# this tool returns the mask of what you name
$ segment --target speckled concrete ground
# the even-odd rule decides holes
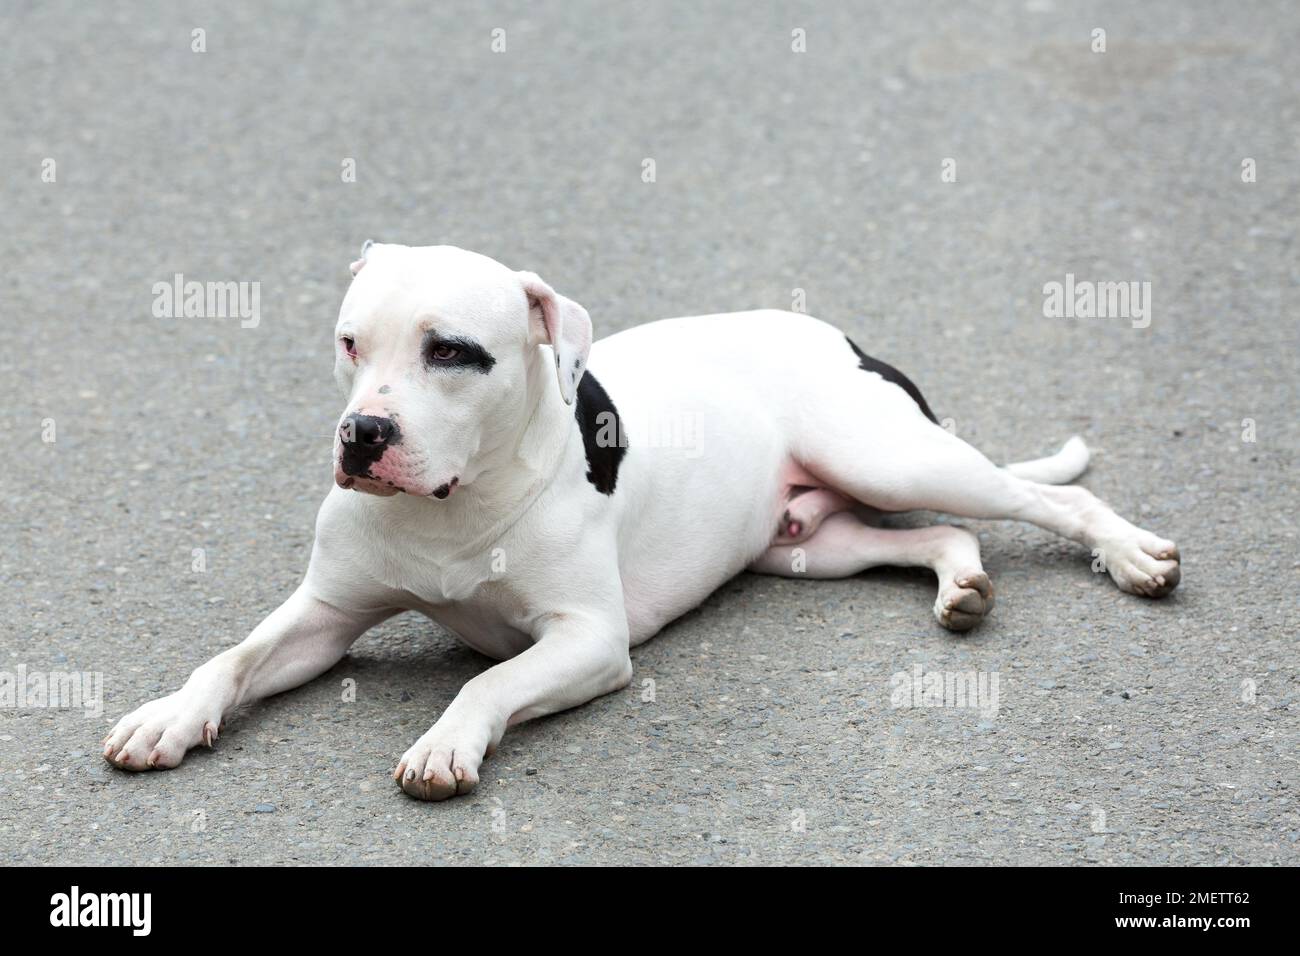
[[[361,16],[330,4],[8,4],[0,14],[3,293],[0,410],[7,446],[0,566],[8,607],[0,628],[0,669],[96,671],[104,678],[104,714],[8,705],[0,709],[0,838],[10,862],[69,863],[644,863],[1297,863],[1296,491],[1298,24],[1293,3],[1029,3],[966,5],[701,5],[371,4]],[[1000,604],[973,637],[953,637],[931,621],[932,582],[921,572],[879,571],[831,584],[742,576],[635,654],[634,686],[578,710],[511,731],[473,797],[435,806],[410,802],[387,778],[395,760],[485,661],[427,622],[404,616],[376,629],[331,674],[234,719],[219,745],[166,774],[127,776],[98,758],[98,741],[119,714],[178,685],[196,664],[241,638],[300,578],[329,474],[329,436],[341,406],[331,379],[331,331],[352,256],[364,238],[461,244],[538,273],[589,308],[600,334],[666,315],[791,305],[793,295],[919,382],[937,413],[997,461],[1046,453],[1078,431],[1096,450],[1087,484],[1125,514],[1182,545],[1184,587],[1161,604],[1121,595],[1076,548],[1028,526],[978,525]],[[1065,276],[1152,283],[1152,321],[1044,318],[1042,286]],[[190,279],[260,282],[261,320],[153,318],[151,286],[180,272]],[[999,709],[892,707],[891,676],[915,668],[998,675]],[[1095,27],[1107,30],[1105,54],[1090,51]],[[206,29],[206,53],[191,52],[193,29]]]

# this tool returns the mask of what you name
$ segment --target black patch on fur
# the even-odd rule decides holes
[[[859,359],[859,365],[861,369],[881,375],[885,380],[901,387],[915,402],[926,417],[936,424],[939,424],[918,387],[902,373],[893,367],[863,353],[852,340],[845,336],[847,342]]]
[[[575,405],[575,416],[581,432],[589,469],[586,476],[599,492],[606,495],[613,495],[621,462],[626,452],[627,442],[616,407],[607,393],[592,373],[588,371],[578,384]]]
[[[427,368],[471,368],[483,374],[489,373],[496,362],[495,358],[485,349],[474,340],[458,336],[444,336],[431,329],[424,334],[420,350]],[[442,346],[458,349],[459,353],[455,358],[448,360],[440,360],[432,357],[433,351]]]

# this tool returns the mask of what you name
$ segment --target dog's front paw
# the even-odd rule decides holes
[[[171,768],[180,764],[188,750],[202,743],[212,748],[222,723],[220,710],[181,692],[149,702],[122,718],[104,741],[103,755],[109,762],[122,769],[136,771]]]
[[[478,770],[483,759],[495,749],[489,732],[470,726],[452,724],[445,726],[440,721],[417,741],[402,757],[393,776],[406,794],[421,800],[442,800],[471,791],[479,781]]]

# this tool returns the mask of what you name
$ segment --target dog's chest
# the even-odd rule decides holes
[[[493,658],[505,659],[527,648],[532,642],[514,612],[517,603],[505,581],[507,564],[500,548],[489,548],[482,553],[449,555],[446,542],[425,541],[408,528],[405,534],[386,539],[375,551],[372,572],[389,588],[401,594],[400,603],[435,620],[477,651]]]
[[[404,541],[394,546],[386,547],[377,573],[388,587],[410,595],[423,604],[437,605],[470,601],[495,578],[491,555],[448,556],[430,544],[422,546],[420,542]]]

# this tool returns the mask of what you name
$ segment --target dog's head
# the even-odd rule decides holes
[[[487,257],[453,247],[413,247],[367,242],[352,269],[354,279],[342,305],[336,329],[335,377],[348,398],[335,439],[335,478],[340,487],[386,496],[399,492],[442,499],[475,479],[492,453],[517,440],[537,398],[529,384],[547,379],[540,400],[573,402],[585,369],[592,336],[589,314],[579,305],[557,294],[534,273],[516,272]],[[555,395],[542,361],[553,364],[560,393]]]

